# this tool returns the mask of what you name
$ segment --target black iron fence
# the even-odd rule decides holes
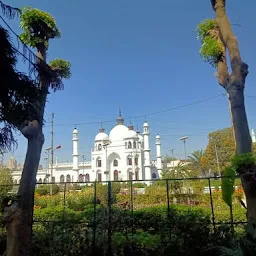
[[[145,255],[150,255],[154,255],[161,244],[161,249],[172,244],[174,236],[183,237],[190,233],[190,238],[196,236],[201,241],[200,237],[213,234],[223,223],[230,228],[239,230],[241,224],[246,223],[245,211],[240,202],[243,198],[243,192],[239,178],[235,182],[232,210],[222,199],[220,178],[193,178],[189,179],[171,179],[167,180],[135,181],[87,182],[71,183],[37,184],[34,206],[34,235],[35,255]]]

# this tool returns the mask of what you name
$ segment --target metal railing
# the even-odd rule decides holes
[[[78,233],[80,241],[78,247],[82,246],[86,250],[91,251],[92,255],[97,254],[100,247],[102,255],[112,255],[120,241],[125,238],[132,243],[134,235],[141,231],[161,235],[165,233],[168,225],[173,225],[179,220],[176,215],[194,218],[195,222],[190,225],[208,225],[214,232],[219,225],[225,223],[233,228],[237,225],[246,223],[245,209],[241,206],[240,201],[243,197],[243,193],[239,178],[235,183],[232,210],[222,199],[220,178],[190,178],[186,179],[178,179],[135,181],[84,182],[70,183],[53,183],[53,196],[49,195],[50,184],[37,184],[35,195],[34,216],[34,231],[35,237],[40,235],[47,240],[51,240],[55,247],[66,248],[70,242],[68,237],[72,234],[77,237]],[[44,245],[50,250],[53,248],[48,246]],[[49,255],[55,255],[49,251],[48,251]]]

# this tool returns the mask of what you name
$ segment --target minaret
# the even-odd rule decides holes
[[[150,133],[149,130],[149,126],[146,120],[143,126],[143,130],[144,144],[144,162],[145,178],[146,180],[150,180],[152,179],[151,174],[151,165],[150,152],[149,137]]]
[[[161,144],[160,137],[157,133],[156,140],[156,166],[159,173],[159,175],[162,170],[162,164],[161,149]]]
[[[256,142],[256,138],[255,133],[253,128],[251,131],[252,144],[253,143],[255,143]]]
[[[74,176],[73,181],[76,182],[78,181],[79,163],[78,145],[78,140],[79,142],[78,135],[78,130],[75,128],[73,131],[73,140],[72,138],[73,144],[73,178]]]

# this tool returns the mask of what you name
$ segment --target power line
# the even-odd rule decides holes
[[[188,107],[194,105],[211,100],[217,98],[221,96],[225,96],[227,94],[221,93],[223,94],[220,94],[210,97],[200,100],[187,104],[178,106],[176,107],[166,109],[159,111],[149,113],[145,114],[141,114],[136,116],[130,116],[129,119],[134,119],[140,117],[145,117],[162,113],[167,112],[174,110],[176,110],[182,108]],[[89,122],[79,123],[61,124],[55,126],[72,126],[77,125],[75,126],[87,125],[105,123],[109,123],[115,121],[113,120],[107,120],[103,121],[99,121]]]

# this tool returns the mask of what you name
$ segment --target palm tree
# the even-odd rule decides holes
[[[197,150],[192,152],[191,156],[188,156],[188,157],[190,164],[190,168],[194,170],[200,171],[201,175],[205,175],[205,170],[202,166],[202,165],[201,161],[204,154],[204,151],[202,150]]]

